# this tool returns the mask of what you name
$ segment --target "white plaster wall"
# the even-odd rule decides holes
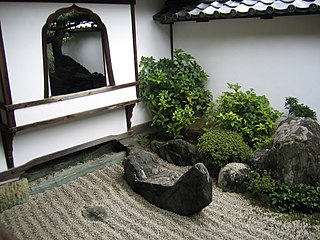
[[[62,46],[63,54],[71,57],[87,69],[92,73],[96,72],[105,75],[102,44],[101,33],[99,32],[87,32],[83,33],[79,33],[71,34],[73,38]]]
[[[130,5],[123,5],[115,4],[117,5],[107,4],[79,4],[79,6],[91,9],[95,13],[99,15],[102,21],[106,27],[109,40],[110,52],[114,76],[116,84],[122,84],[136,81],[135,80],[134,55],[132,35],[131,14]]]
[[[113,91],[93,95],[79,98],[70,99],[62,102],[58,102],[46,104],[25,108],[15,110],[16,122],[16,126],[21,126],[37,122],[65,116],[91,110],[113,105],[118,103],[135,100],[136,98],[136,92],[135,87],[130,87],[128,88],[124,88]],[[88,124],[91,124],[90,120],[88,118]],[[44,111],[47,114],[43,114]],[[112,114],[106,113],[108,115]]]
[[[162,25],[158,23],[153,21],[153,15],[163,9],[164,5],[164,0],[137,0],[136,7],[136,21],[137,39],[138,61],[140,62],[141,56],[152,56],[157,59],[165,57],[170,57],[170,30],[169,25]],[[135,107],[132,119],[132,126],[138,125],[147,122],[151,120],[151,113],[147,110],[141,102]]]
[[[24,164],[33,159],[52,153],[65,149],[67,149],[81,144],[99,139],[108,136],[117,135],[126,132],[126,126],[125,113],[122,109],[109,112],[106,114],[101,113],[91,117],[68,122],[57,126],[50,126],[45,128],[41,128],[28,132],[18,133],[14,139],[14,153],[15,165],[16,167]]]
[[[45,4],[38,4],[35,12],[35,4],[22,3],[12,3],[0,2],[0,18],[6,56],[9,78],[13,101],[14,103],[43,98],[43,90],[44,86],[43,81],[42,48],[41,31],[50,11],[54,11],[54,9],[49,7]]]
[[[317,112],[318,119],[320,119],[319,93],[320,87],[319,75],[320,63],[320,30],[319,26],[320,16],[308,16],[280,17],[269,20],[253,19],[238,19],[213,21],[205,23],[186,22],[174,24],[174,48],[181,48],[187,52],[191,53],[210,76],[209,79],[208,88],[213,92],[215,97],[227,89],[227,82],[240,84],[245,89],[254,88],[259,95],[266,95],[274,108],[284,111],[285,96],[294,96]]]

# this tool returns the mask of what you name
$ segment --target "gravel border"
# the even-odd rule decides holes
[[[313,226],[303,221],[282,221],[284,215],[269,212],[257,206],[252,206],[250,202],[239,194],[223,192],[217,187],[213,186],[213,202],[199,213],[189,217],[183,216],[157,208],[131,190],[123,178],[123,168],[120,163],[115,165],[96,171],[69,183],[38,194],[31,197],[28,202],[14,207],[0,214],[0,220],[21,239],[66,239],[70,240],[89,239],[196,239],[200,240],[211,239],[304,239],[313,240],[320,239],[320,225]],[[89,220],[82,216],[83,208],[97,206],[103,210],[97,221]],[[180,171],[185,170],[167,163],[163,163],[173,170]]]

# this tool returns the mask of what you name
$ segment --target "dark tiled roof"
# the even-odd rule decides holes
[[[168,0],[166,3],[166,8],[154,16],[154,20],[163,23],[171,23],[179,21],[206,21],[215,19],[228,18],[253,17],[269,18],[274,16],[287,15],[312,14],[320,14],[320,0],[210,0],[194,1],[190,0],[186,1],[178,0]]]

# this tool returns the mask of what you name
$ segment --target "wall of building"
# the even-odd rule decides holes
[[[0,3],[0,18],[6,54],[10,85],[13,99],[13,103],[19,103],[43,99],[43,73],[41,31],[49,15],[61,8],[70,6],[70,4],[46,3],[19,3],[19,9],[15,3]],[[123,108],[109,112],[98,114],[62,124],[38,128],[34,130],[19,133],[15,136],[13,145],[14,151],[15,166],[19,166],[33,159],[105,137],[127,132],[125,114]],[[130,6],[124,5],[78,4],[79,7],[87,8],[98,14],[106,26],[108,34],[114,75],[116,84],[130,83],[135,81],[133,42],[131,25]],[[135,87],[69,100],[61,102],[42,105],[14,111],[18,127],[28,124],[114,104],[118,102],[131,100],[136,98]],[[164,3],[160,0],[156,1],[138,0],[136,6],[136,19],[138,59],[142,56],[166,57],[170,56],[169,39],[169,27],[155,23],[152,19],[153,14],[162,8]],[[99,72],[101,68],[101,63],[83,58],[89,47],[91,55],[100,55],[101,45],[96,48],[97,36],[88,41],[79,43],[76,50],[66,46],[65,52],[71,55],[90,70]],[[150,113],[139,103],[134,110],[132,121],[133,127],[150,121]],[[0,156],[0,171],[6,170],[5,157],[1,147]]]
[[[42,42],[41,30],[49,15],[62,8],[71,6],[71,3],[19,3],[19,7],[14,3],[0,2],[0,18],[13,103],[23,103],[43,99],[44,86],[43,79]],[[15,136],[13,144],[13,154],[16,167],[24,164],[31,160],[85,143],[109,136],[117,135],[127,131],[126,120],[124,109],[119,109],[64,123],[41,127],[32,130],[19,133]],[[102,21],[106,26],[109,39],[111,58],[116,85],[134,82],[135,76],[133,42],[131,19],[131,10],[129,5],[93,4],[76,4],[80,7],[87,8],[99,15]],[[136,99],[136,87],[130,87],[109,92],[26,108],[15,110],[17,126],[22,126],[32,123],[107,106],[117,103]],[[143,55],[152,55],[156,57],[170,56],[168,28],[153,22],[152,15],[163,7],[162,1],[137,0],[136,9],[137,18],[136,23],[137,31],[138,59]],[[134,111],[131,125],[135,126],[150,121],[149,113],[139,104]],[[6,170],[5,158],[2,148],[0,154],[0,171]],[[94,71],[93,66],[89,66],[90,70]],[[82,57],[80,51],[77,57]]]
[[[43,99],[43,75],[42,52],[42,40],[41,31],[49,15],[62,8],[72,6],[68,3],[63,4],[55,3],[19,3],[19,7],[14,3],[6,3],[4,2],[0,4],[0,15],[8,68],[9,79],[12,93],[13,103],[17,103]],[[126,83],[135,81],[134,60],[132,39],[130,5],[94,4],[77,4],[79,7],[88,8],[98,15],[107,28],[114,75],[116,84]]]
[[[318,102],[318,92],[320,84],[318,71],[320,67],[320,30],[319,26],[320,15],[313,16],[299,16],[281,17],[263,20],[254,18],[250,19],[236,19],[213,21],[202,23],[190,22],[174,23],[174,48],[180,48],[193,55],[209,75],[208,87],[213,93],[215,97],[227,89],[227,83],[238,83],[245,89],[254,88],[259,95],[266,95],[274,108],[284,111],[285,97],[292,96],[297,97],[300,101],[316,111],[320,120],[320,106]]]
[[[163,25],[153,21],[153,15],[163,9],[164,5],[164,0],[137,0],[136,9],[136,18],[137,38],[138,60],[139,62],[142,56],[152,56],[157,59],[165,57],[170,57],[170,30],[169,25]],[[145,108],[141,102],[135,108],[133,114],[132,121],[132,125],[135,126],[150,121],[151,117],[150,113],[147,108]]]

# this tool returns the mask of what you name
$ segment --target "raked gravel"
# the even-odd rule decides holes
[[[212,239],[262,239],[266,240],[273,239],[304,239],[313,240],[320,239],[320,225],[312,226],[302,221],[284,221],[284,215],[269,212],[262,208],[253,205],[239,194],[223,192],[217,187],[213,186],[213,202],[199,213],[189,217],[183,216],[157,208],[132,191],[123,178],[123,168],[121,164],[114,165],[79,178],[71,182],[31,197],[27,203],[9,209],[0,214],[0,220],[22,240],[33,239],[60,239],[75,240],[84,239],[88,240],[103,239],[193,239],[201,240]],[[104,211],[100,221],[88,220],[82,216],[82,210],[87,206],[100,206]],[[178,167],[165,163],[172,170],[181,171]]]

